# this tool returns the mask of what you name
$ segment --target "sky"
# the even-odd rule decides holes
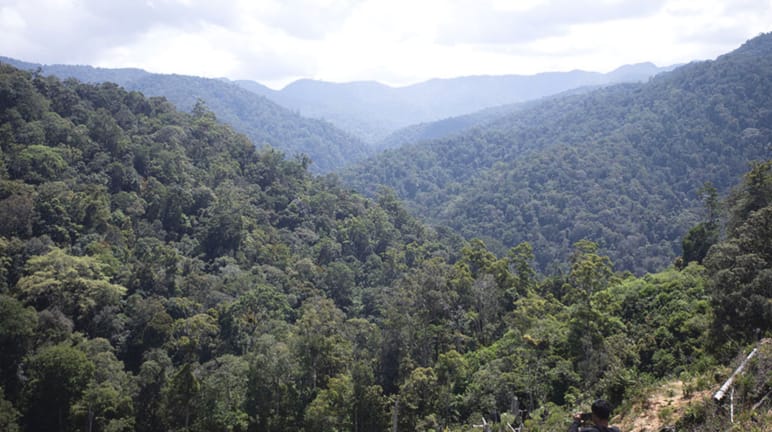
[[[153,72],[253,80],[277,89],[301,77],[336,82],[374,80],[397,87],[430,79],[474,75],[532,74],[549,71],[585,70],[607,72],[619,66],[647,61],[663,66],[713,58],[736,48],[748,39],[772,30],[772,0],[312,0],[0,0],[0,55],[42,64],[85,64],[103,67],[137,67]]]

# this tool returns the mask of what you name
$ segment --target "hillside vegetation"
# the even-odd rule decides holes
[[[254,93],[222,80],[180,75],[153,74],[139,69],[108,69],[85,66],[53,65],[38,65],[0,57],[0,62],[5,62],[26,70],[34,71],[39,68],[42,74],[56,76],[62,79],[71,78],[96,84],[106,82],[116,83],[130,90],[138,91],[147,96],[163,96],[181,110],[190,112],[200,100],[220,119],[248,137],[257,146],[269,145],[290,155],[306,154],[311,160],[310,171],[317,173],[327,173],[372,154],[370,147],[351,135],[322,120],[306,118]]]
[[[447,229],[430,227],[411,216],[390,190],[380,190],[372,200],[348,191],[332,176],[314,177],[304,157],[287,159],[273,148],[258,149],[198,103],[188,115],[162,98],[148,98],[113,84],[90,85],[0,66],[0,431],[59,431],[392,431],[469,431],[485,417],[499,430],[522,421],[527,431],[565,430],[571,412],[585,409],[594,398],[605,397],[621,411],[659,381],[709,376],[763,336],[772,336],[772,248],[772,160],[753,164],[723,202],[724,214],[693,226],[684,242],[689,258],[658,273],[640,277],[614,271],[614,262],[590,239],[572,243],[563,271],[540,276],[533,263],[542,252],[525,241],[496,256],[481,239],[466,241]],[[766,364],[759,363],[737,391],[743,397],[740,412],[749,412],[771,389]],[[710,431],[712,418],[695,410],[682,424]]]
[[[694,63],[660,75],[643,84],[623,84],[578,95],[550,99],[486,125],[451,137],[428,141],[385,152],[344,173],[345,180],[356,189],[371,193],[381,184],[392,188],[412,212],[436,223],[445,224],[469,238],[481,237],[500,254],[522,241],[533,244],[539,269],[545,270],[566,260],[572,244],[586,237],[598,243],[619,267],[639,274],[664,268],[680,253],[680,240],[687,229],[702,217],[702,203],[697,192],[708,182],[724,194],[751,162],[772,155],[772,72],[772,35],[766,34],[750,41],[737,50],[712,61]]]

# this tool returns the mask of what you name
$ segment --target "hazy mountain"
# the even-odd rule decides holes
[[[313,162],[311,169],[315,172],[330,172],[346,164],[360,159],[369,154],[369,147],[353,136],[322,120],[306,118],[265,98],[226,81],[181,75],[154,74],[138,69],[107,69],[88,66],[54,65],[41,65],[0,57],[0,61],[25,70],[38,70],[45,75],[52,75],[62,78],[73,78],[89,83],[113,82],[130,90],[139,91],[148,96],[164,96],[182,110],[191,111],[198,99],[203,100],[211,111],[219,118],[247,136],[258,146],[268,144],[291,155],[307,154]]]
[[[441,119],[436,121],[416,124],[399,129],[391,133],[383,139],[374,144],[376,151],[398,148],[402,146],[428,140],[437,139],[460,133],[476,127],[482,127],[503,117],[528,108],[535,106],[548,98],[562,97],[586,93],[598,88],[598,86],[585,86],[563,92],[557,95],[535,100],[491,107],[469,114]]]
[[[713,61],[691,63],[642,83],[614,85],[584,94],[549,99],[495,121],[447,138],[433,140],[385,152],[344,175],[352,186],[369,192],[381,184],[391,187],[408,202],[413,211],[433,221],[451,226],[469,237],[479,236],[504,248],[526,240],[533,243],[541,269],[565,259],[573,243],[584,238],[598,242],[620,267],[640,272],[663,268],[679,253],[682,234],[703,214],[697,191],[708,181],[724,192],[747,168],[749,161],[772,156],[772,35],[766,34],[748,42],[740,48]]]
[[[112,82],[122,85],[154,74],[137,68],[101,68],[85,65],[63,65],[59,64],[51,65],[45,65],[33,63],[7,57],[0,56],[0,62],[6,63],[23,70],[28,70],[35,71],[39,69],[42,74],[56,76],[62,78],[67,78],[72,77],[84,82],[94,83],[105,82]]]
[[[294,82],[278,92],[251,81],[236,81],[238,85],[271,99],[306,116],[325,119],[369,142],[378,142],[397,129],[407,126],[475,112],[485,108],[525,101],[559,93],[579,87],[603,85],[620,82],[644,81],[658,73],[672,68],[659,68],[649,62],[636,65],[628,65],[606,74],[582,71],[540,73],[535,75],[471,76],[447,79],[435,79],[404,87],[392,87],[374,82],[334,83],[304,79]]]

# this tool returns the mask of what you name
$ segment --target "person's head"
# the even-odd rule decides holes
[[[607,421],[609,420],[611,411],[611,407],[607,401],[599,399],[592,404],[591,409],[592,413],[598,420]]]

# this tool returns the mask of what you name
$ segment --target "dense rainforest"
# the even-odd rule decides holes
[[[713,61],[695,62],[656,76],[645,83],[612,86],[587,93],[545,100],[480,127],[453,136],[421,142],[382,153],[344,173],[345,182],[360,191],[375,191],[380,184],[392,188],[412,212],[435,223],[445,224],[468,238],[482,238],[499,255],[525,240],[534,246],[537,267],[544,271],[566,264],[573,243],[591,237],[619,267],[641,274],[666,268],[680,252],[680,240],[688,229],[701,218],[702,206],[698,191],[708,182],[724,194],[753,160],[768,158],[772,151],[772,34],[764,34]]]
[[[534,268],[539,250],[525,241],[496,256],[481,239],[467,241],[447,229],[430,227],[409,214],[392,191],[383,189],[371,200],[345,189],[334,176],[312,176],[305,157],[288,158],[272,148],[257,148],[244,136],[217,121],[216,116],[200,101],[189,113],[177,111],[167,100],[127,91],[114,84],[86,84],[0,66],[0,408],[0,429],[7,431],[301,431],[472,430],[482,417],[500,426],[524,421],[528,431],[563,430],[571,411],[584,408],[594,397],[607,397],[620,411],[646,387],[666,378],[695,379],[695,389],[711,388],[724,370],[716,370],[763,336],[772,336],[772,249],[772,161],[756,162],[722,203],[725,217],[707,217],[683,238],[689,257],[659,273],[639,277],[618,270],[590,235],[571,244],[565,271],[545,275]],[[737,389],[746,410],[772,388],[768,380]],[[696,408],[682,425],[696,429],[729,421]],[[714,212],[721,207],[714,192],[705,203]]]
[[[0,61],[28,71],[39,71],[43,74],[56,76],[62,79],[74,78],[84,82],[96,83],[107,82],[117,83],[128,90],[138,91],[147,96],[163,96],[181,110],[191,112],[200,99],[221,120],[247,136],[257,146],[267,145],[280,150],[290,156],[305,154],[311,159],[310,171],[316,173],[327,173],[364,158],[372,153],[370,147],[352,135],[337,128],[328,122],[318,119],[306,118],[265,98],[227,81],[190,76],[156,74],[137,69],[110,69],[68,65],[41,65],[0,57]]]

